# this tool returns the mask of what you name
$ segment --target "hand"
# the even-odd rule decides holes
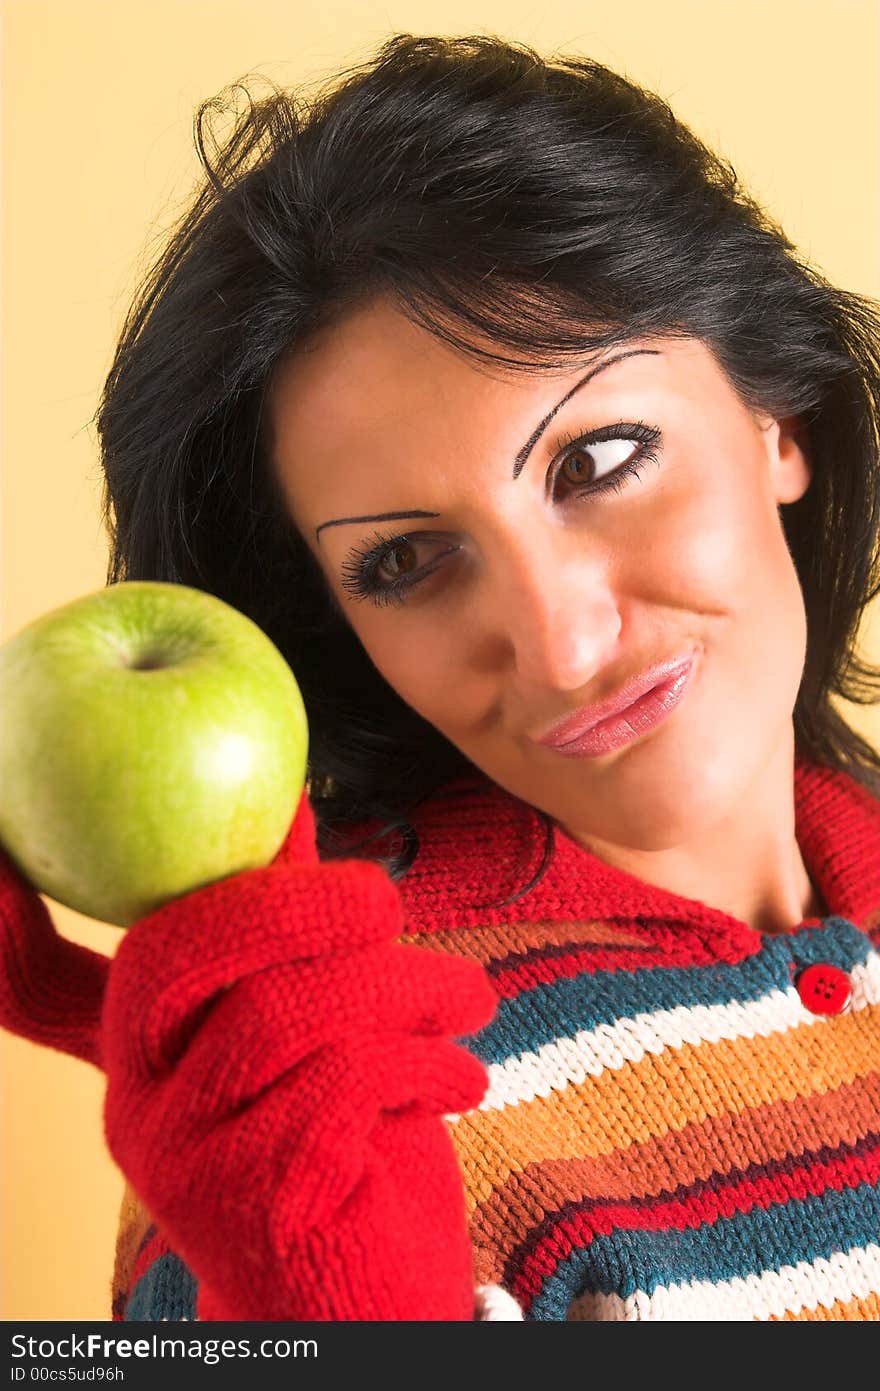
[[[30,1040],[57,1049],[100,1066],[100,1020],[110,958],[72,942],[57,933],[45,903],[15,865],[10,856],[0,846],[0,1025]]]
[[[487,1078],[482,1064],[453,1040],[485,1025],[498,1001],[479,964],[395,943],[404,928],[398,890],[379,865],[353,860],[318,863],[311,807],[304,795],[287,840],[271,866],[229,877],[177,900],[129,927],[108,972],[96,1052],[108,1074],[104,1127],[110,1150],[174,1248],[199,1280],[198,1311],[200,1319],[470,1319],[473,1315],[473,1282],[461,1176],[442,1115],[472,1109],[484,1095]]]

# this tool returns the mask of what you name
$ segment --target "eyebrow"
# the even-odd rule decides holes
[[[638,348],[619,353],[593,367],[572,387],[538,424],[530,437],[514,458],[513,480],[519,477],[535,445],[549,424],[562,407],[585,385],[603,371],[620,361],[636,355],[662,355],[659,349]],[[316,540],[323,528],[348,524],[404,519],[438,517],[439,513],[421,510],[412,510],[339,518],[323,522],[316,529]]]

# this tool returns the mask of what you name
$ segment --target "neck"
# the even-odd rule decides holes
[[[740,799],[739,805],[715,824],[699,828],[687,842],[656,851],[617,845],[590,836],[588,848],[600,859],[655,886],[721,910],[762,933],[789,932],[807,918],[822,916],[827,910],[807,871],[796,837],[794,801],[794,730]],[[571,831],[573,839],[584,840]]]

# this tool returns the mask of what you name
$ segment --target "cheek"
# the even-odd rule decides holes
[[[446,625],[432,624],[430,615],[423,615],[417,623],[411,623],[406,615],[392,610],[387,616],[382,612],[374,623],[369,616],[357,623],[357,634],[371,661],[386,681],[408,705],[424,718],[441,729],[454,725],[461,717],[462,694],[461,675],[461,654],[449,646]]]
[[[756,700],[770,701],[775,691],[783,705],[793,703],[802,673],[806,642],[806,621],[800,584],[787,546],[775,502],[764,484],[759,463],[740,462],[726,469],[722,463],[705,486],[677,498],[673,543],[667,553],[667,594],[672,602],[707,618],[705,640],[717,659],[728,658],[739,675],[748,672]]]
[[[638,561],[632,573],[644,583],[651,579],[657,588],[656,600],[664,593],[671,605],[707,615],[732,616],[749,604],[758,578],[754,552],[757,543],[762,551],[767,547],[767,522],[762,510],[741,496],[743,490],[730,487],[726,475],[719,469],[699,476],[696,485],[690,470],[670,477],[645,517],[641,532],[626,548],[628,555]]]
[[[772,604],[776,596],[790,603],[793,588],[799,593],[795,571],[786,544],[775,501],[765,485],[758,462],[746,459],[732,463],[719,459],[717,467],[703,472],[697,485],[681,476],[661,499],[662,519],[653,518],[652,535],[643,537],[636,549],[642,557],[650,553],[665,565],[667,581],[686,587],[696,599],[701,596],[706,610],[732,615],[746,611],[757,601]]]

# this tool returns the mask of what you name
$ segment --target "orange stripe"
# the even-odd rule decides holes
[[[469,1214],[527,1165],[553,1160],[596,1158],[727,1114],[738,1116],[753,1108],[837,1089],[871,1073],[876,1068],[880,1009],[853,1012],[799,1027],[782,1034],[670,1048],[550,1094],[498,1110],[474,1110],[448,1124],[464,1178]]]
[[[144,1236],[152,1223],[151,1217],[130,1184],[126,1183],[121,1204],[118,1222],[113,1274],[111,1281],[111,1302],[114,1309],[123,1308],[131,1292],[131,1279],[136,1257]]]
[[[783,1316],[771,1315],[768,1321],[880,1321],[880,1297],[874,1292],[863,1298],[855,1298],[849,1301],[836,1301],[830,1306],[820,1305],[810,1309],[803,1309],[796,1314],[787,1312]]]
[[[655,1196],[729,1171],[801,1154],[806,1150],[852,1144],[880,1125],[880,1072],[873,1071],[864,1079],[827,1093],[776,1102],[739,1114],[712,1116],[642,1143],[591,1158],[544,1160],[517,1172],[474,1209],[471,1220],[472,1241],[480,1255],[478,1277],[481,1284],[499,1280],[507,1258],[545,1216],[562,1204],[596,1197],[621,1201]]]
[[[402,943],[419,945],[475,959],[485,964],[502,959],[512,953],[520,953],[547,945],[583,944],[600,946],[610,944],[645,948],[650,945],[645,939],[601,920],[585,921],[508,923],[482,927],[401,936],[397,940]]]

